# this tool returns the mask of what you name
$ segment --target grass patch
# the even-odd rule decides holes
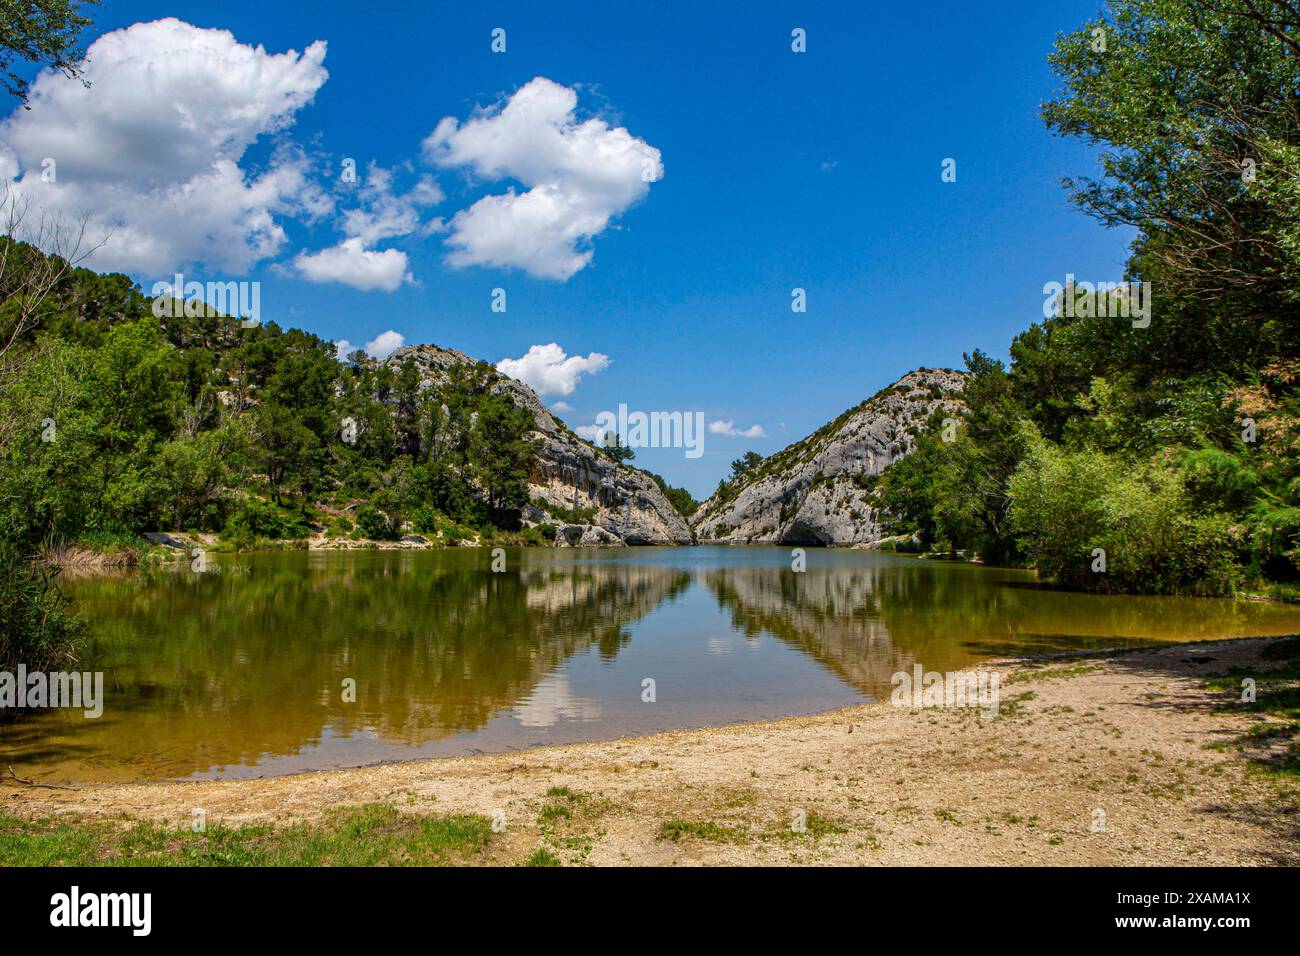
[[[1046,667],[1030,670],[1022,670],[1012,673],[1003,681],[1007,684],[1024,683],[1045,680],[1074,677],[1101,670],[1102,666],[1094,662],[1086,661],[1062,667]]]
[[[378,803],[331,811],[320,821],[279,828],[265,825],[209,826],[205,832],[144,822],[123,827],[112,823],[45,819],[30,821],[0,812],[0,865],[49,866],[316,866],[454,865],[477,862],[492,839],[491,820],[474,814],[431,816],[402,813],[390,804]]]
[[[599,824],[600,818],[614,809],[614,804],[600,794],[588,794],[573,790],[566,786],[551,786],[546,792],[546,801],[538,810],[538,825],[544,844],[530,859],[539,861],[529,865],[580,865],[586,862],[597,840],[604,833]],[[555,864],[543,863],[545,854],[555,859]]]
[[[656,840],[678,843],[684,838],[692,838],[717,843],[740,843],[748,840],[748,833],[744,828],[721,825],[711,821],[694,821],[672,820],[661,823]]]
[[[530,867],[560,867],[563,865],[561,860],[553,853],[548,849],[543,847],[537,849],[522,865]]]

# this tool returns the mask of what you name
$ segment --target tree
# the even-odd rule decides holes
[[[1102,177],[1066,179],[1074,202],[1105,225],[1129,225],[1139,229],[1130,270],[1157,285],[1161,310],[1146,339],[1160,365],[1186,371],[1214,367],[1256,368],[1279,353],[1297,355],[1300,269],[1297,200],[1300,189],[1300,112],[1295,105],[1300,70],[1300,21],[1295,0],[1115,0],[1111,14],[1061,38],[1049,61],[1064,83],[1064,94],[1042,107],[1049,128],[1101,147]],[[1099,30],[1106,49],[1096,48]]]
[[[735,480],[748,474],[758,467],[763,461],[762,456],[753,451],[747,451],[741,458],[734,460],[731,464],[731,480]]]
[[[605,437],[602,448],[611,458],[618,462],[625,463],[635,458],[635,453],[632,448],[623,444],[621,439],[617,432],[610,432]]]
[[[517,510],[527,501],[526,483],[535,451],[533,443],[525,438],[535,423],[527,410],[517,407],[503,395],[487,395],[480,401],[471,431],[469,458],[473,474],[486,492],[489,507],[494,513],[508,509]]]
[[[56,311],[57,291],[76,266],[95,251],[103,241],[86,248],[85,238],[86,218],[74,225],[48,214],[41,214],[35,223],[31,222],[30,201],[16,195],[8,183],[0,182],[0,359],[4,358],[17,343],[30,336],[39,324]]]
[[[659,474],[649,473],[650,476],[679,514],[683,517],[689,519],[701,507],[701,502],[694,498],[687,489],[670,486]]]
[[[84,54],[79,43],[79,34],[93,21],[80,13],[83,7],[97,4],[99,0],[0,0],[0,86],[25,104],[28,93],[28,83],[12,70],[16,61],[25,61],[56,70],[69,78],[81,77],[84,69]]]

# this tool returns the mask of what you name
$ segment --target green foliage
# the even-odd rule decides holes
[[[567,524],[592,524],[599,509],[595,507],[560,508],[554,505],[549,504],[540,499],[533,499],[532,504],[541,510]]]
[[[248,328],[209,309],[181,310],[160,321],[130,279],[70,268],[50,294],[39,322],[27,322],[0,360],[0,536],[31,552],[45,539],[74,540],[88,532],[217,531],[240,546],[308,534],[307,517],[319,507],[333,511],[358,500],[370,502],[390,526],[384,535],[372,514],[363,533],[390,538],[418,508],[424,525],[436,526],[440,515],[459,529],[517,528],[535,455],[532,415],[497,390],[498,374],[484,363],[454,365],[429,387],[412,357],[383,364],[358,356],[340,364],[332,344],[308,333],[267,324]],[[6,240],[10,252],[0,283],[0,312],[12,306],[25,269],[39,271],[49,259],[33,248]]]
[[[635,453],[632,448],[622,443],[620,436],[616,432],[610,434],[601,448],[610,458],[617,462],[625,463],[635,459]]]
[[[237,543],[248,545],[259,539],[275,539],[303,537],[310,531],[301,517],[262,499],[247,497],[233,510],[225,526],[224,536]]]
[[[70,78],[80,77],[83,67],[83,53],[79,44],[79,35],[92,21],[81,13],[84,7],[97,4],[99,0],[0,0],[0,88],[25,103],[28,92],[28,82],[13,70],[16,61],[24,61],[55,70]]]
[[[699,508],[702,503],[697,500],[686,489],[670,486],[659,474],[647,473],[660,489],[677,512],[683,517],[689,519]]]
[[[534,453],[534,445],[525,437],[534,424],[529,411],[517,407],[503,395],[487,395],[480,399],[471,432],[468,452],[472,473],[486,492],[489,507],[497,521],[512,521],[517,528],[518,510],[527,500],[526,483]]]
[[[1063,586],[1103,591],[1214,595],[1231,594],[1241,580],[1228,520],[1223,516],[1198,514],[1180,471],[1161,463],[1138,463],[1127,458],[1092,450],[1068,452],[1034,435],[1028,440],[1029,450],[1010,484],[1012,526],[1024,539],[1041,572]]]
[[[28,556],[0,543],[0,671],[15,672],[20,663],[30,671],[64,670],[75,663],[77,649],[85,623],[70,612],[63,594],[53,582],[53,570],[32,565]]]
[[[462,865],[473,862],[490,846],[493,837],[491,819],[473,814],[433,815],[401,812],[390,804],[369,804],[358,807],[331,809],[321,821],[278,827],[213,825],[200,832],[143,821],[126,828],[93,820],[27,820],[0,812],[0,865],[57,866],[387,866],[394,865],[427,866]]]
[[[753,451],[748,451],[741,458],[734,460],[731,464],[731,480],[736,480],[742,478],[757,469],[763,462],[762,456]]]
[[[359,507],[356,512],[355,521],[356,532],[359,537],[374,540],[395,540],[398,536],[398,529],[390,518],[377,508],[372,505],[367,504]]]
[[[1211,4],[1201,0],[1115,0],[1106,16],[1060,38],[1049,60],[1063,83],[1063,94],[1042,108],[1050,128],[1101,146],[1102,177],[1066,180],[1077,205],[1107,225],[1127,224],[1140,229],[1132,265],[1142,278],[1162,282],[1164,302],[1145,339],[1158,341],[1162,362],[1185,375],[1199,369],[1256,369],[1281,349],[1296,350],[1296,264],[1290,243],[1296,234],[1295,150],[1300,119],[1294,108],[1300,44],[1300,15],[1293,5],[1272,0]],[[1182,311],[1177,328],[1159,318],[1167,308]],[[1106,52],[1094,50],[1094,29],[1105,30]],[[1259,173],[1247,175],[1247,159]]]
[[[1024,410],[1013,394],[1013,381],[1000,363],[977,351],[965,358],[970,375],[963,391],[966,407],[962,420],[949,422],[947,413],[937,410],[916,434],[914,452],[889,467],[878,481],[878,500],[887,511],[890,530],[896,534],[918,533],[923,548],[940,551],[961,551],[993,563],[1015,563],[1022,557],[1009,525],[1007,485],[1022,453],[1022,439],[1016,424]]]

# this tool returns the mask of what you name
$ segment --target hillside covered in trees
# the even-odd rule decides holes
[[[237,546],[319,532],[370,539],[396,538],[403,529],[464,541],[515,532],[503,540],[542,542],[548,522],[575,518],[557,507],[540,517],[530,503],[528,481],[538,462],[534,410],[513,399],[495,368],[460,355],[433,384],[423,379],[416,349],[383,363],[357,352],[340,361],[333,344],[304,331],[241,322],[198,303],[167,302],[160,309],[123,275],[97,275],[5,238],[0,310],[10,342],[0,363],[0,539],[28,552],[48,541],[100,540],[160,529],[218,533]],[[23,309],[45,279],[38,319],[23,318]],[[605,451],[588,446],[593,457],[605,456],[610,470],[627,469]],[[521,515],[529,506],[540,527],[521,528]]]

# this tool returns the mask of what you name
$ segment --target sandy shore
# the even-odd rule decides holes
[[[1261,750],[1239,744],[1249,728],[1268,718],[1223,709],[1230,695],[1206,689],[1205,678],[1237,667],[1264,672],[1279,665],[1259,656],[1268,641],[1253,639],[1163,647],[1157,650],[1072,659],[999,663],[1002,709],[994,718],[966,709],[904,709],[881,703],[807,717],[501,755],[445,759],[245,781],[100,786],[71,790],[33,788],[6,780],[0,798],[8,812],[31,818],[68,814],[96,819],[149,819],[187,826],[196,807],[212,822],[281,822],[317,818],[331,808],[381,800],[418,813],[476,812],[501,821],[488,862],[517,862],[543,847],[568,864],[1047,864],[1126,865],[1295,864],[1300,861],[1299,799],[1295,778],[1261,771]]]

